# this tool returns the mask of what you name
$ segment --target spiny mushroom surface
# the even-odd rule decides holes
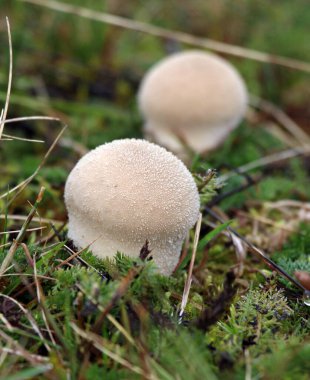
[[[199,213],[199,196],[196,185],[191,174],[182,162],[176,157],[165,149],[147,141],[134,139],[124,139],[111,142],[100,146],[86,154],[75,166],[68,177],[65,188],[65,201],[69,215],[68,235],[78,248],[83,248],[91,244],[90,249],[96,255],[100,257],[114,256],[118,250],[130,256],[138,257],[141,249],[148,239],[152,256],[160,272],[167,275],[171,273],[177,264],[184,239],[189,229],[196,223]]]
[[[145,136],[181,156],[184,154],[184,142],[195,152],[202,154],[217,147],[238,124],[246,113],[247,99],[247,92],[243,79],[232,65],[223,59],[213,54],[194,50],[174,54],[160,61],[149,70],[142,81],[138,94],[138,106],[145,120]]]

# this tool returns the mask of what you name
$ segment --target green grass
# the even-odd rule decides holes
[[[264,379],[306,380],[309,372],[309,309],[302,303],[302,293],[286,280],[276,275],[255,257],[248,253],[239,276],[230,284],[227,276],[237,264],[235,249],[230,238],[220,233],[224,226],[212,228],[207,224],[212,220],[203,209],[208,202],[245,184],[246,180],[240,175],[233,176],[222,188],[214,178],[201,192],[203,223],[194,269],[194,276],[185,312],[181,320],[179,315],[190,258],[190,253],[173,276],[163,277],[157,274],[153,264],[118,253],[115,261],[98,259],[89,252],[81,253],[82,262],[75,258],[64,264],[72,253],[68,247],[63,189],[68,174],[80,156],[73,143],[87,150],[117,138],[142,137],[142,120],[137,110],[135,96],[141,78],[148,67],[172,50],[186,47],[169,41],[59,13],[13,0],[3,0],[0,5],[1,14],[10,16],[14,57],[13,85],[8,117],[39,115],[58,116],[69,125],[65,137],[71,140],[69,148],[58,144],[36,177],[11,204],[12,195],[0,201],[0,247],[1,264],[17,234],[8,232],[20,229],[23,222],[10,216],[27,216],[42,186],[46,188],[43,200],[28,228],[47,227],[41,231],[28,232],[15,253],[13,265],[0,280],[0,379],[65,379],[90,380],[109,379],[250,379]],[[200,1],[193,3],[185,1],[129,1],[119,6],[113,1],[65,1],[100,11],[113,11],[127,17],[237,45],[307,61],[310,57],[307,47],[307,28],[309,21],[307,2],[275,1],[269,4],[258,1]],[[291,160],[259,168],[250,173],[257,183],[226,197],[217,204],[233,228],[265,250],[273,260],[292,276],[297,269],[310,272],[309,259],[310,228],[299,207],[268,208],[268,203],[283,200],[309,202],[309,163],[303,156]],[[219,176],[232,169],[288,147],[271,133],[266,115],[258,112],[255,118],[244,121],[229,137],[221,147],[204,158],[197,157],[191,167],[199,186],[207,169],[216,168]],[[308,74],[278,66],[225,56],[241,71],[251,92],[276,103],[307,129]],[[23,137],[45,140],[44,144],[3,140],[0,147],[0,196],[33,173],[62,127],[56,122],[28,122],[5,126],[5,132]],[[4,20],[0,20],[0,101],[4,104],[8,71],[7,39]],[[49,222],[37,223],[40,217],[54,221],[57,234]],[[27,247],[33,261],[26,258]]]

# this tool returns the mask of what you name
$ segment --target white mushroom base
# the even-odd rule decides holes
[[[151,238],[141,239],[137,238],[133,243],[125,240],[117,242],[111,240],[95,227],[83,220],[79,220],[76,218],[69,218],[68,231],[68,236],[74,243],[79,250],[87,248],[96,256],[100,258],[113,258],[118,251],[128,256],[137,258],[147,239],[149,242],[149,247],[154,262],[159,272],[166,276],[171,275],[179,260],[179,259],[185,235],[180,240],[174,241],[172,240],[163,244],[159,241],[153,242]]]
[[[240,122],[240,118],[236,118],[229,123],[222,125],[197,126],[185,127],[180,126],[174,129],[170,127],[164,126],[152,121],[148,121],[144,126],[145,137],[150,141],[157,143],[162,146],[163,146],[175,154],[185,162],[188,158],[189,152],[192,151],[200,154],[204,154],[215,149],[226,139],[228,134],[234,129],[236,125]]]

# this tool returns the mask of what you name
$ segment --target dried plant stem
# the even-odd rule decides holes
[[[230,178],[236,175],[245,173],[255,169],[269,165],[278,162],[295,157],[302,155],[308,155],[310,152],[310,146],[306,147],[297,147],[293,149],[284,150],[267,156],[261,158],[248,163],[239,167],[235,170],[227,173],[219,177],[220,182],[225,182]]]
[[[180,312],[179,313],[179,323],[180,323],[185,309],[188,301],[188,298],[192,281],[192,276],[195,259],[198,245],[201,227],[202,219],[202,215],[200,212],[199,217],[196,226],[194,239],[193,246],[192,255],[189,267],[187,279],[184,287],[182,299]]]
[[[284,199],[286,200],[282,200],[274,202],[265,202],[264,205],[267,208],[271,208],[269,209],[276,208],[280,208],[278,209],[290,207],[297,208],[301,208],[310,211],[310,203],[306,202],[296,201],[298,200]]]
[[[278,56],[254,50],[247,49],[242,47],[195,36],[187,33],[169,30],[146,23],[129,19],[122,17],[89,9],[52,0],[22,0],[20,1],[41,6],[61,12],[75,15],[92,20],[101,22],[115,26],[148,34],[158,37],[165,38],[187,44],[216,51],[222,53],[228,54],[267,63],[275,64],[306,72],[310,72],[310,65],[309,63],[289,58]]]
[[[22,117],[7,119],[2,123],[6,124],[15,123],[17,122],[30,121],[36,120],[41,121],[54,121],[61,122],[61,119],[57,118],[58,117],[42,116],[24,116],[26,117]]]
[[[306,290],[302,284],[301,284],[295,279],[286,272],[268,257],[262,250],[258,248],[253,244],[241,235],[235,230],[228,226],[227,229],[230,233],[238,237],[241,241],[245,243],[248,248],[250,252],[254,254],[260,258],[273,270],[277,272],[283,277],[287,279],[298,288],[303,291],[307,291]],[[209,214],[217,220],[222,223],[224,223],[223,219],[215,212],[209,208],[207,206],[205,209],[208,214]]]
[[[240,215],[248,219],[252,220],[257,221],[264,224],[269,225],[275,228],[283,230],[289,232],[298,232],[297,229],[295,228],[288,227],[285,225],[281,225],[270,219],[263,216],[258,216],[256,215],[254,216],[246,212],[242,211],[238,211],[238,215]],[[305,235],[301,232],[299,232],[301,235]]]
[[[17,190],[19,190],[15,195],[8,203],[9,204],[13,202],[13,201],[24,189],[32,180],[38,173],[44,165],[48,158],[50,154],[54,148],[67,127],[66,124],[59,133],[54,141],[44,156],[42,160],[39,165],[33,173],[33,174],[16,186],[12,189],[8,191],[0,196],[0,200],[6,197]]]
[[[154,377],[146,375],[144,370],[141,368],[132,364],[128,361],[120,356],[116,353],[106,348],[106,345],[101,337],[94,333],[89,331],[85,331],[81,329],[75,324],[71,322],[71,326],[75,332],[77,334],[90,343],[100,351],[107,356],[124,367],[133,372],[141,376],[145,379],[154,380]]]
[[[136,343],[134,339],[126,329],[110,314],[107,314],[107,318],[121,333],[127,340],[128,342],[134,346],[136,346]],[[96,299],[91,296],[84,290],[80,284],[76,284],[77,288],[97,307],[99,311],[103,312],[104,308]]]
[[[0,297],[2,297],[9,300],[18,306],[22,311],[25,315],[29,321],[33,329],[36,333],[41,339],[48,352],[50,352],[51,349],[50,348],[42,334],[39,328],[39,327],[29,311],[25,308],[24,308],[22,304],[21,304],[15,299],[7,295],[0,293]]]
[[[45,189],[46,188],[42,187],[39,193],[34,205],[32,207],[17,237],[12,244],[7,255],[6,256],[3,261],[0,270],[0,276],[3,274],[11,263],[13,259],[15,253],[18,246],[22,241],[27,231],[27,228],[37,210],[37,208],[41,201],[42,200]]]
[[[42,218],[37,217],[33,217],[32,220],[32,222],[34,222],[42,224],[53,224],[58,225],[63,224],[63,221],[56,220],[52,219]],[[0,214],[0,219],[16,220],[20,221],[24,221],[28,218],[26,216],[22,215],[3,214]]]
[[[0,328],[0,338],[6,341],[8,346],[9,345],[15,349],[11,352],[15,355],[19,355],[23,357],[26,360],[33,365],[37,364],[38,363],[44,363],[48,362],[49,359],[45,357],[37,355],[32,354],[28,351],[20,344],[15,340],[8,335],[3,331]],[[0,350],[2,350],[6,347],[0,347]]]
[[[135,277],[142,269],[141,267],[134,267],[128,271],[128,273],[121,281],[116,291],[105,308],[98,317],[93,327],[93,332],[97,333],[101,330],[102,324],[105,318],[110,312],[113,307],[118,301],[126,292],[128,288],[134,279]]]
[[[43,227],[30,228],[25,230],[25,232],[31,232],[41,230],[46,228],[46,226],[41,226]],[[4,235],[16,233],[20,233],[22,231],[20,230],[16,230],[12,231],[0,232],[0,235]]]
[[[272,103],[256,96],[250,94],[250,103],[253,107],[258,109],[270,115],[292,135],[297,141],[299,145],[310,146],[310,136],[300,128],[301,127],[294,122],[284,111]]]
[[[247,347],[244,351],[244,355],[246,367],[245,380],[252,380],[252,368],[251,361],[250,352],[248,348]]]
[[[12,41],[11,34],[10,25],[8,17],[6,17],[7,28],[9,45],[9,54],[10,60],[9,69],[8,84],[6,98],[5,105],[3,111],[1,112],[0,123],[0,140],[1,140],[5,122],[7,114],[9,104],[11,89],[12,82],[13,62],[13,56]]]
[[[33,260],[34,266],[33,264],[34,274],[34,278],[36,286],[36,289],[37,299],[40,306],[42,303],[42,294],[40,285],[39,280],[37,276],[37,270],[35,256]],[[56,342],[50,329],[49,326],[47,319],[46,313],[44,308],[40,308],[42,309],[42,317],[52,343],[56,346]]]
[[[11,141],[14,140],[24,141],[29,142],[38,143],[42,143],[46,142],[42,140],[30,139],[20,137],[6,134],[3,133],[2,136],[6,138],[6,139]]]

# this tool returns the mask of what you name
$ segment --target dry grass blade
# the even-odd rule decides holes
[[[16,191],[19,190],[15,195],[7,204],[11,204],[13,201],[24,189],[32,180],[38,173],[44,165],[48,158],[51,153],[55,147],[60,138],[66,129],[68,127],[65,125],[59,133],[54,141],[44,156],[42,160],[39,165],[33,173],[33,174],[16,186],[10,190],[0,196],[0,199],[6,198],[7,196]]]
[[[42,140],[30,139],[20,137],[6,134],[3,133],[2,136],[6,138],[11,141],[15,140],[22,141],[37,143],[42,143],[46,142]]]
[[[22,117],[7,119],[4,122],[4,124],[8,124],[13,123],[27,121],[35,121],[33,120],[42,121],[54,121],[61,122],[61,120],[60,119],[56,117],[44,116],[28,116],[26,117]]]
[[[254,215],[256,216],[254,216],[248,213],[243,211],[239,211],[238,214],[238,215],[242,215],[241,216],[251,220],[257,221],[264,224],[269,225],[275,228],[283,230],[289,232],[297,233],[298,231],[296,228],[292,228],[285,225],[278,224],[278,223],[270,219],[263,216]],[[299,233],[302,235],[304,235],[304,233],[300,232]]]
[[[272,103],[253,95],[250,95],[250,103],[253,107],[263,111],[264,112],[271,115],[274,119],[288,131],[297,141],[301,145],[310,147],[310,136],[305,132],[281,109]]]
[[[14,276],[21,277],[33,277],[33,274],[29,273],[25,273],[19,272],[21,273],[16,272],[18,273],[10,273],[1,275],[1,277],[10,277]],[[58,281],[54,278],[42,275],[37,275],[37,278],[45,280],[53,281],[55,282]]]
[[[75,258],[77,258],[80,254],[88,249],[92,243],[90,244],[86,247],[84,248],[79,251],[75,252],[66,259],[56,266],[55,269],[56,270],[67,264]]]
[[[2,297],[9,300],[18,306],[22,311],[25,315],[31,325],[33,329],[36,333],[41,339],[44,344],[45,348],[46,346],[47,351],[49,351],[51,350],[49,346],[46,342],[39,328],[39,327],[29,311],[22,306],[18,301],[11,297],[7,295],[0,293],[0,297]]]
[[[180,322],[187,304],[191,285],[192,281],[192,276],[193,270],[199,239],[201,227],[202,218],[202,214],[200,212],[199,217],[196,226],[194,239],[192,255],[189,267],[187,279],[184,288],[179,316],[180,320],[178,321]]]
[[[12,260],[16,250],[18,246],[22,241],[25,235],[27,228],[33,217],[36,212],[37,208],[41,201],[44,193],[45,189],[46,188],[42,187],[34,204],[17,237],[12,244],[7,255],[6,256],[3,261],[0,270],[0,276],[2,275],[10,264]]]
[[[306,62],[262,52],[248,49],[238,46],[224,43],[204,38],[198,37],[182,32],[169,30],[149,24],[106,13],[96,11],[85,8],[51,0],[22,0],[20,1],[41,6],[61,12],[70,14],[74,14],[88,19],[101,22],[119,27],[144,33],[155,36],[172,40],[191,45],[216,51],[222,53],[241,57],[267,63],[275,64],[306,72],[310,72],[310,64]]]
[[[0,140],[1,140],[5,122],[7,114],[9,104],[11,89],[12,82],[13,62],[13,56],[12,41],[11,34],[10,25],[8,17],[6,17],[7,28],[9,45],[9,53],[10,59],[9,70],[8,83],[6,99],[4,108],[0,118]]]
[[[306,290],[303,285],[296,280],[269,258],[264,252],[249,241],[232,228],[228,226],[227,229],[230,233],[236,236],[248,247],[249,251],[257,256],[263,260],[271,269],[275,271],[283,277],[284,277],[288,280],[298,288],[304,292],[306,291]],[[205,211],[217,220],[222,223],[224,222],[222,218],[216,213],[212,210],[206,206]]]
[[[108,313],[107,318],[120,332],[127,340],[130,343],[134,346],[136,346],[136,343],[134,339],[126,329],[110,314],[109,315]]]
[[[46,226],[42,226],[44,227],[39,227],[27,229],[26,228],[25,232],[31,232],[41,230],[46,228]],[[20,230],[12,230],[14,231],[0,232],[0,235],[4,235],[16,233],[20,233],[22,231]]]
[[[92,269],[94,271],[101,277],[103,277],[103,274],[93,266],[86,261],[79,255],[81,253],[78,254],[68,246],[67,245],[63,245],[64,249],[71,254],[70,259],[72,259],[72,256],[76,257],[81,263],[87,267]]]
[[[63,222],[58,220],[44,218],[34,217],[32,218],[32,222],[34,222],[42,224],[52,224],[59,225],[63,224]],[[0,219],[14,220],[19,221],[24,221],[28,218],[26,216],[22,215],[3,214],[0,214]]]
[[[264,206],[271,209],[272,208],[285,208],[289,207],[298,208],[302,208],[306,210],[310,211],[310,203],[306,202],[296,201],[298,200],[284,199],[286,200],[282,200],[274,202],[266,202],[265,201]]]
[[[138,366],[134,365],[127,360],[123,358],[116,353],[106,348],[103,339],[99,336],[89,331],[85,331],[81,329],[73,323],[71,323],[73,330],[81,337],[85,340],[89,342],[101,352],[106,355],[117,363],[121,365],[131,371],[140,375],[145,379],[154,380],[153,376],[147,376],[144,370]]]
[[[126,329],[110,314],[107,314],[107,318],[120,332],[127,340],[128,342],[134,346],[136,346],[136,343],[134,339]],[[82,285],[77,284],[78,289],[92,302],[92,304],[96,305],[99,311],[103,312],[104,311],[104,307],[98,303],[98,301],[90,296],[81,286]]]
[[[12,338],[3,331],[0,328],[0,337],[8,344],[13,348],[11,352],[16,355],[22,356],[23,358],[29,362],[34,365],[40,363],[44,363],[48,362],[48,358],[37,355],[32,354],[21,346],[17,341]],[[6,348],[4,347],[0,347],[0,350],[4,350]]]
[[[128,273],[121,281],[116,291],[105,308],[99,316],[96,321],[94,325],[93,330],[96,333],[100,331],[103,322],[105,318],[109,313],[112,308],[117,302],[125,293],[133,280],[138,273],[142,270],[142,267],[138,268],[134,267],[128,271]]]
[[[33,263],[35,264],[33,265],[34,271],[34,278],[36,286],[36,290],[38,302],[39,304],[43,303],[41,301],[41,288],[39,282],[39,280],[37,274],[36,261],[34,256]],[[46,315],[44,308],[42,308],[42,317],[52,343],[56,346],[56,341],[55,341],[52,333],[49,327]]]
[[[250,162],[237,168],[237,169],[220,176],[219,179],[221,182],[225,182],[230,178],[236,175],[242,174],[261,167],[267,166],[271,164],[299,156],[304,155],[310,155],[310,146],[306,147],[297,147],[293,149],[289,149],[278,152],[261,158]]]

